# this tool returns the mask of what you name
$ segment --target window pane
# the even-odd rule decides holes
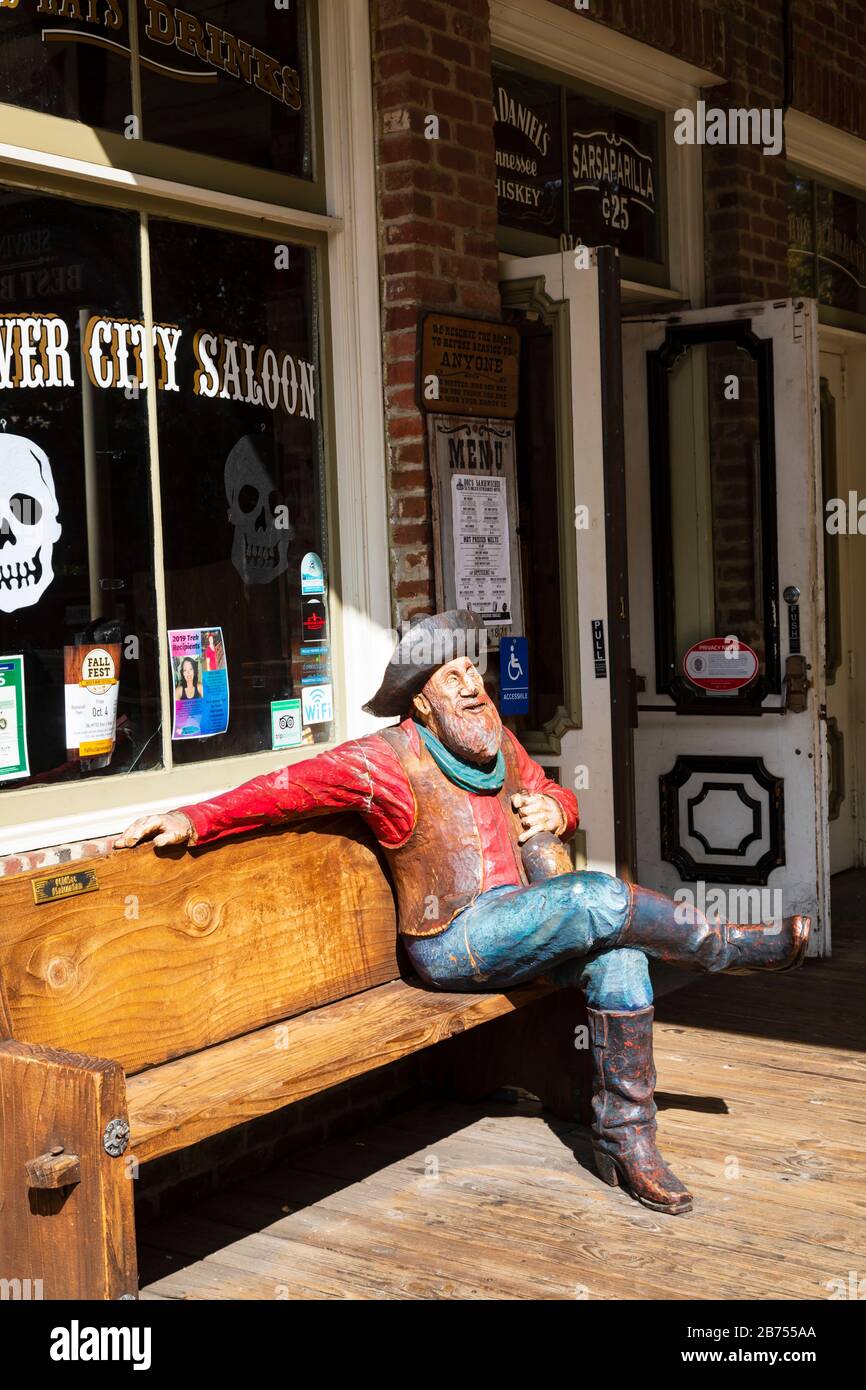
[[[562,642],[561,569],[558,538],[559,505],[557,468],[555,387],[557,366],[552,331],[544,326],[526,326],[521,335],[520,360],[520,408],[517,419],[517,459],[520,518],[521,573],[524,587],[524,609],[532,672],[529,714],[517,717],[515,727],[521,732],[541,730],[565,704]]]
[[[816,264],[815,259],[813,213],[813,186],[811,181],[798,176],[790,176],[788,190],[788,238],[789,242],[788,261],[791,293],[812,296],[816,295],[815,278]]]
[[[311,178],[310,123],[311,98],[306,59],[306,0],[290,0],[284,7],[269,3],[251,5],[248,0],[189,0],[182,9],[162,0],[143,0],[139,10],[143,128],[144,139],[302,177]]]
[[[735,636],[757,652],[760,673],[765,670],[764,592],[762,568],[763,530],[760,495],[760,418],[758,365],[751,355],[730,341],[695,345],[681,356],[670,373],[669,412],[676,634],[676,647],[679,660],[691,645],[706,638]]]
[[[821,303],[862,314],[866,313],[866,202],[819,184],[817,188],[817,218],[816,233],[818,257],[818,292]]]
[[[0,188],[0,630],[0,656],[23,654],[30,776],[0,781],[0,789],[157,766],[160,760],[158,675],[145,391],[141,390],[141,312],[138,219],[136,215]],[[70,745],[64,673],[64,648],[96,643],[122,647],[115,751],[83,758],[66,753]]]
[[[507,67],[496,65],[493,70],[495,131],[499,224],[506,227],[521,228],[558,237],[563,229],[561,104],[560,87],[521,75]]]
[[[176,737],[173,756],[179,763],[272,748],[272,701],[300,700],[304,742],[323,742],[331,736],[331,685],[326,607],[325,496],[321,448],[314,254],[304,248],[153,219],[150,234],[155,319],[181,328],[175,382],[157,398],[165,565],[169,629],[202,634],[192,654],[198,669],[186,672],[191,696],[195,678],[206,672],[206,631],[220,628],[229,688],[229,730],[204,738]],[[185,702],[185,715],[196,716],[192,697]],[[178,686],[178,662],[174,662],[171,679]]]
[[[0,101],[115,131],[123,131],[125,119],[132,111],[127,0],[38,0],[27,0],[14,8],[0,7]]]
[[[624,254],[654,261],[662,260],[662,182],[660,161],[661,127],[659,119],[644,119],[632,113],[596,102],[571,91],[567,98],[567,118],[571,232],[587,246],[614,245]]]

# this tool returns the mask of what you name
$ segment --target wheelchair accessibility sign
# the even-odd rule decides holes
[[[529,713],[528,639],[524,637],[503,637],[500,642],[500,709],[503,716]]]

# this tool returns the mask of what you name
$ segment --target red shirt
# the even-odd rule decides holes
[[[208,801],[181,807],[194,826],[198,842],[213,842],[235,833],[340,810],[352,809],[361,815],[381,845],[392,848],[404,842],[414,830],[417,814],[412,788],[393,748],[375,733],[347,743],[302,762],[256,778]],[[484,889],[521,882],[505,822],[505,814],[497,797],[469,793],[484,857]],[[548,795],[558,803],[566,820],[560,838],[571,838],[580,820],[575,794],[549,779],[508,729],[502,731],[512,742],[525,791]],[[421,743],[411,718],[401,726],[418,749]]]

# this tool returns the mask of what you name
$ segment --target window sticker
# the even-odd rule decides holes
[[[29,776],[29,765],[26,733],[23,655],[0,657],[0,781]]]
[[[54,578],[52,559],[54,546],[61,534],[57,500],[51,467],[45,451],[27,437],[6,433],[4,420],[0,438],[0,611],[10,613],[37,603]]]
[[[273,476],[266,459],[273,454],[273,441],[270,436],[247,436],[239,440],[227,456],[224,474],[225,492],[233,534],[231,556],[233,565],[245,584],[267,584],[286,571],[291,533],[288,522],[288,508],[277,501]]]
[[[308,552],[303,558],[301,565],[301,595],[323,595],[325,591],[325,585],[323,564],[321,558],[313,552]]]
[[[300,745],[303,740],[303,732],[301,712],[301,701],[297,699],[272,701],[271,706],[272,736],[272,746],[275,751],[281,749]]]
[[[319,685],[302,686],[303,723],[307,725],[332,722],[333,716],[333,689],[331,683]]]
[[[173,686],[174,714],[172,740],[209,737],[227,732],[229,718],[229,691],[227,665],[222,631],[220,627],[170,630],[168,634]]]

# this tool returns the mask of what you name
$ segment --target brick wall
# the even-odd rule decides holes
[[[396,622],[433,607],[431,503],[422,418],[415,405],[417,326],[421,309],[442,309],[485,316],[499,314],[495,178],[488,0],[372,0],[378,193],[380,201],[380,252],[394,615]],[[438,118],[438,138],[426,138],[429,116]]]

